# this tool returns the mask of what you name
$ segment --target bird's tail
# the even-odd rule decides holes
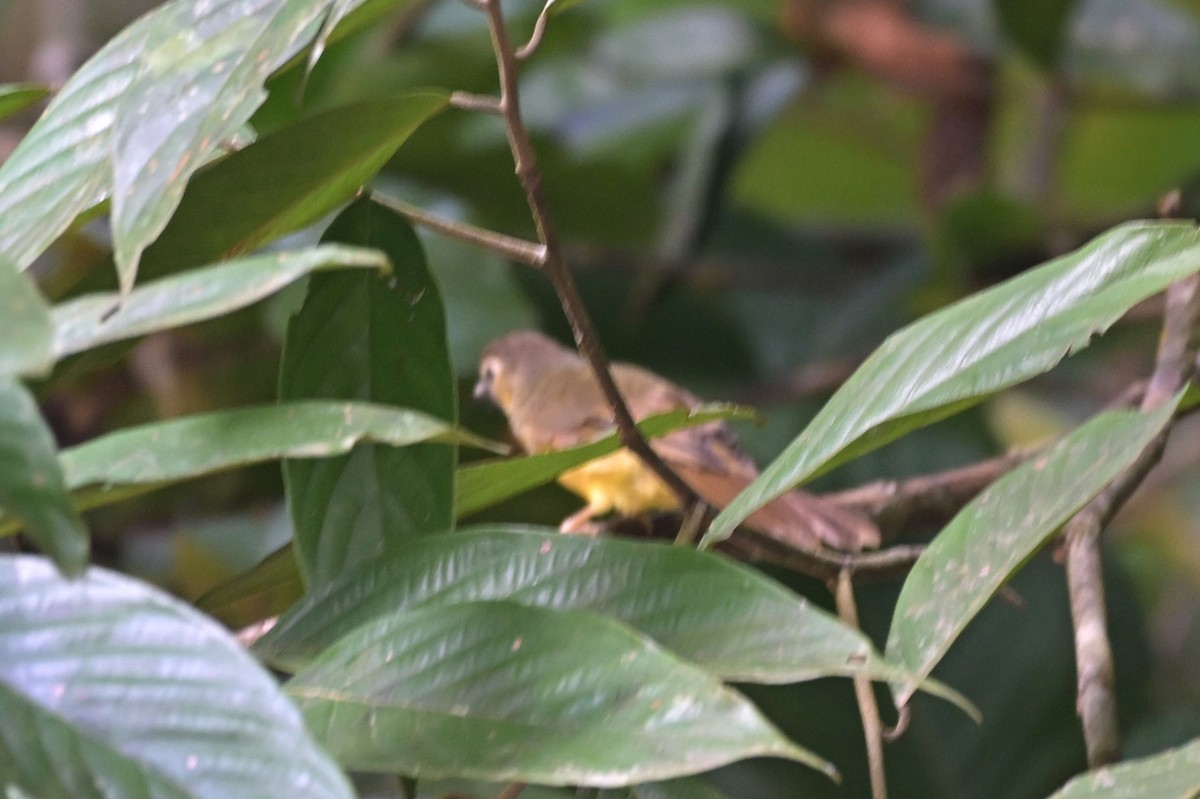
[[[743,524],[793,547],[809,551],[822,546],[844,551],[856,552],[866,548],[877,548],[880,543],[880,531],[870,520],[829,500],[797,491],[792,491],[777,498],[750,516]]]
[[[746,519],[744,525],[795,549],[811,551],[824,547],[845,551],[855,552],[880,546],[879,529],[868,519],[829,500],[799,491],[791,491],[773,500]],[[673,464],[676,471],[705,501],[717,508],[724,508],[751,480]]]

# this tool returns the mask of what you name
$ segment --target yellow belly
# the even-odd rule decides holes
[[[678,508],[677,499],[662,481],[655,475],[633,453],[623,449],[611,455],[603,457],[564,473],[559,478],[559,482],[569,490],[583,497],[598,514],[614,509],[623,515],[634,516],[656,510],[672,510]]]

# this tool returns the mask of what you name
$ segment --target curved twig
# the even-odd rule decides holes
[[[533,55],[542,42],[547,25],[551,9],[554,5],[553,0],[548,0],[536,20],[534,29],[528,42],[514,52],[517,60],[524,61]]]

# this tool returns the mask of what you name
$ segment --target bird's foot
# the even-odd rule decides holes
[[[573,514],[562,521],[559,526],[559,531],[566,534],[588,536],[596,536],[603,532],[603,525],[592,520],[599,510],[588,506]]]

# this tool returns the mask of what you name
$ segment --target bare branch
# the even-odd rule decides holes
[[[864,731],[868,761],[872,799],[888,799],[882,742],[883,734],[878,708],[870,677],[856,673],[852,679]],[[839,618],[848,626],[859,630],[858,615],[854,597],[851,573],[843,569],[838,575],[834,591]]]
[[[518,84],[518,63],[503,16],[500,0],[481,0],[488,21],[501,84],[500,105],[517,174],[544,249],[543,269],[553,284],[566,317],[572,328],[579,352],[591,366],[601,390],[613,410],[615,424],[623,444],[646,464],[670,489],[687,513],[699,500],[694,491],[659,458],[641,435],[612,377],[606,356],[592,322],[565,261],[564,254],[550,215],[542,187],[542,178],[532,143],[521,114]]]
[[[509,259],[541,268],[546,258],[544,246],[461,222],[440,217],[421,208],[375,190],[371,196],[374,201],[400,214],[415,224],[435,231],[451,238],[489,250]]]
[[[885,537],[916,528],[923,529],[940,526],[951,518],[981,491],[1001,476],[1033,455],[1038,449],[1015,450],[995,458],[938,473],[899,480],[879,481],[825,496],[845,507],[858,511],[872,518],[879,526]]]
[[[544,36],[553,2],[549,0],[544,6],[536,21],[534,29],[528,42],[516,51],[515,56],[520,61],[526,60],[532,56],[540,45]]]
[[[499,99],[485,95],[479,95],[461,91],[456,91],[451,94],[449,101],[451,106],[462,110],[485,113],[496,115],[501,115],[502,111]]]
[[[769,563],[824,581],[834,580],[842,571],[847,571],[859,582],[885,580],[906,574],[925,549],[921,545],[899,545],[876,551],[859,553],[837,552],[832,550],[812,551],[800,551],[787,544],[750,529],[739,529],[735,535],[721,545],[721,549],[740,560],[752,563]]]
[[[1170,426],[1152,441],[1133,464],[1077,514],[1064,528],[1067,553],[1067,576],[1075,642],[1077,669],[1077,711],[1080,715],[1090,767],[1094,768],[1117,760],[1120,748],[1116,711],[1112,652],[1108,637],[1099,534],[1162,456]],[[1194,275],[1168,287],[1163,329],[1154,372],[1140,401],[1143,411],[1160,407],[1190,379],[1195,370],[1197,332],[1200,327],[1200,276]]]

